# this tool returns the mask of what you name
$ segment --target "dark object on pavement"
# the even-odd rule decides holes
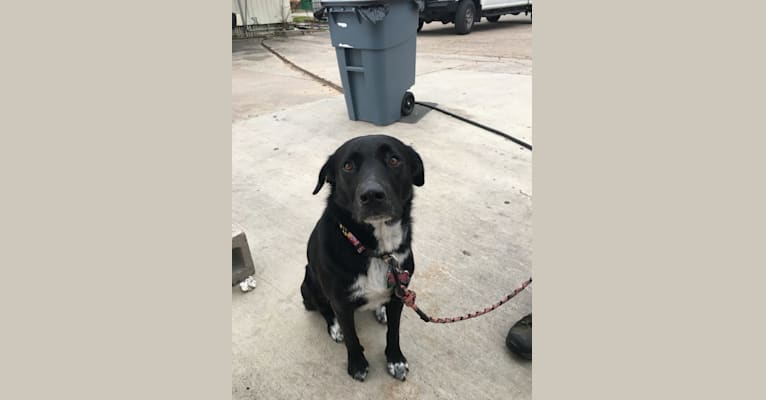
[[[509,349],[521,357],[530,360],[532,359],[532,314],[530,313],[512,326],[506,338],[506,344]]]

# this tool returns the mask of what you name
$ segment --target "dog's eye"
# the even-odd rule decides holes
[[[399,165],[400,161],[397,157],[393,156],[389,158],[388,163],[389,165],[394,167]]]
[[[348,161],[343,164],[343,169],[346,171],[352,171],[353,169],[353,163],[352,163],[349,161]]]

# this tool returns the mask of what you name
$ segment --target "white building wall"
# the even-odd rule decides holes
[[[248,25],[261,24],[272,24],[292,21],[290,6],[289,0],[232,0],[232,12],[237,14],[237,26],[243,26],[245,20],[248,20]],[[247,10],[247,16],[245,16],[245,10]]]

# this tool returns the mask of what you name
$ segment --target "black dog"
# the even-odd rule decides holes
[[[424,185],[424,168],[421,158],[415,150],[390,136],[372,135],[351,139],[335,151],[321,169],[314,194],[319,192],[326,180],[331,186],[326,208],[312,232],[308,244],[306,273],[301,288],[304,304],[307,310],[318,310],[326,320],[329,336],[337,342],[345,341],[348,358],[348,373],[355,379],[362,381],[366,378],[369,365],[364,355],[355,330],[354,311],[358,309],[373,309],[378,322],[388,324],[385,353],[389,374],[403,381],[410,367],[399,346],[399,326],[403,303],[393,292],[389,283],[389,266],[381,257],[391,255],[399,262],[402,270],[408,271],[410,277],[414,272],[413,254],[410,247],[412,236],[410,212],[414,193],[412,187]],[[345,227],[359,242],[346,236],[341,227]]]

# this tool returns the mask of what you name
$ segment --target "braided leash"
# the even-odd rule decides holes
[[[444,324],[467,320],[483,315],[500,307],[526,288],[532,281],[531,277],[519,287],[496,303],[481,310],[455,317],[430,317],[415,304],[416,295],[414,291],[404,288],[404,294],[401,298],[405,305],[413,309],[420,317],[424,322],[440,323]]]
[[[394,293],[397,298],[401,299],[403,303],[414,310],[424,322],[440,323],[442,324],[458,322],[478,317],[494,310],[506,303],[527,287],[532,281],[531,277],[527,280],[519,287],[496,303],[481,310],[469,313],[461,316],[444,318],[430,317],[415,304],[416,296],[415,292],[407,288],[409,281],[409,271],[402,271],[397,259],[390,254],[385,254],[380,256],[389,268],[387,276],[390,285],[393,283]],[[356,249],[359,254],[365,253],[366,249],[356,237],[340,222],[339,227],[342,233],[346,238]]]

